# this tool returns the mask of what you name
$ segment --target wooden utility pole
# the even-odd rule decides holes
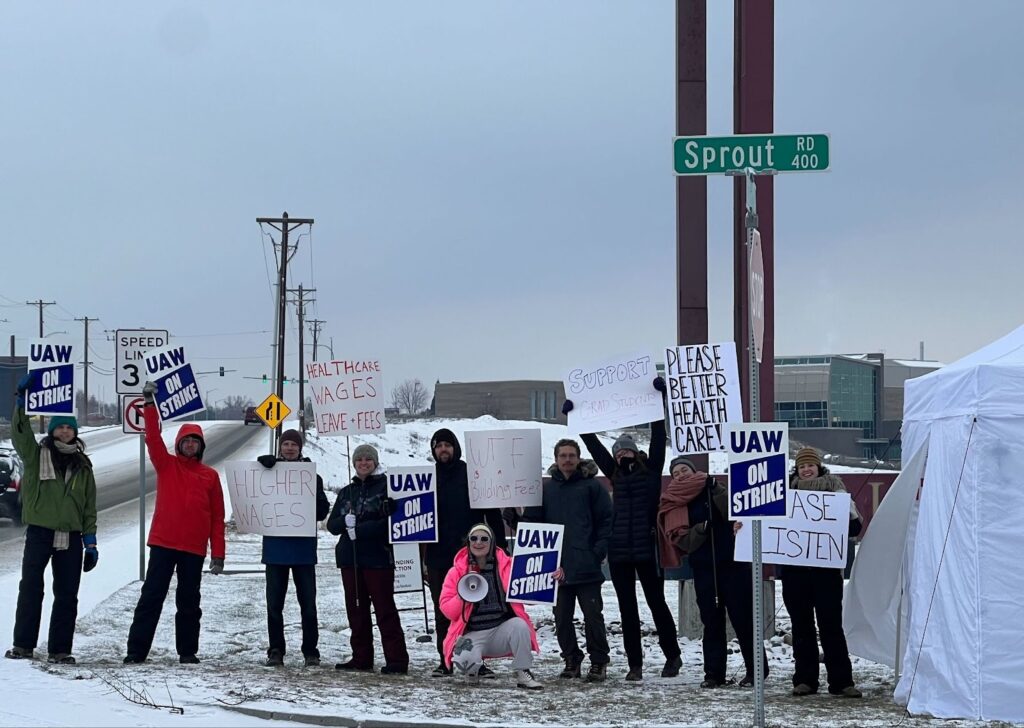
[[[298,297],[293,303],[297,304],[298,327],[299,393],[299,415],[300,427],[304,438],[306,430],[305,413],[304,390],[305,377],[304,364],[304,312],[307,295],[312,296],[311,302],[315,301],[315,295],[316,289],[306,289],[300,284],[298,288],[289,290],[290,293],[296,293]]]
[[[89,359],[89,322],[100,320],[97,318],[91,318],[86,316],[81,318],[75,318],[74,321],[80,321],[84,323],[84,345],[83,356],[84,376],[83,380],[84,402],[84,411],[82,425],[89,425],[89,368],[91,363]]]
[[[313,361],[316,362],[317,358],[318,338],[322,325],[326,321],[318,319],[310,319],[309,323],[311,327],[311,332],[313,336]]]
[[[283,401],[284,366],[285,356],[285,324],[287,293],[287,264],[295,250],[289,251],[289,233],[303,225],[313,226],[314,218],[290,218],[285,211],[280,218],[257,217],[255,221],[262,226],[266,224],[281,233],[280,248],[280,256],[278,270],[276,328],[276,382],[275,393]],[[272,452],[277,452],[276,441],[281,427],[272,430]]]
[[[25,305],[37,306],[39,310],[38,337],[43,339],[44,333],[44,320],[43,307],[51,305],[55,305],[57,302],[45,302],[41,299],[34,301],[27,301]]]

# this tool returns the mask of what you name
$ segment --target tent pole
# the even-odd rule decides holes
[[[895,670],[895,680],[894,685],[899,683],[901,672],[901,636],[902,616],[903,590],[901,589],[897,613],[894,668]]]

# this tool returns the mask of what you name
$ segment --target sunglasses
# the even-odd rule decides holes
[[[487,543],[490,541],[490,537],[486,535],[472,535],[469,537],[469,541],[475,543],[479,542],[483,543]]]

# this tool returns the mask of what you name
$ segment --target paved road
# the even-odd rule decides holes
[[[138,444],[142,436],[122,434],[120,426],[104,428],[82,434],[89,452],[97,463],[107,459],[116,460],[118,464],[105,466],[101,465],[96,467],[97,493],[97,510],[102,511],[126,503],[137,501],[139,494]],[[241,423],[213,423],[208,427],[203,422],[207,443],[203,461],[214,467],[225,459],[231,459],[235,452],[255,441],[258,436],[266,440],[268,431],[265,427],[246,426]],[[24,532],[24,528],[11,525],[0,529],[0,543],[13,539],[20,539]],[[147,494],[155,491],[155,474],[147,459]],[[110,458],[108,448],[126,448],[131,452],[123,457]]]

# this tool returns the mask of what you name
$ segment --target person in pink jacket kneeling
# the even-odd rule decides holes
[[[474,682],[485,657],[512,656],[518,687],[535,690],[544,687],[532,676],[533,651],[539,652],[535,630],[523,604],[506,602],[505,588],[511,573],[512,560],[504,551],[495,548],[494,534],[489,526],[480,523],[470,528],[466,546],[457,553],[445,579],[439,600],[440,608],[451,624],[443,646],[445,661],[449,667],[456,667]],[[471,571],[479,574],[488,583],[484,599],[474,603],[467,602],[459,595],[458,584]]]

